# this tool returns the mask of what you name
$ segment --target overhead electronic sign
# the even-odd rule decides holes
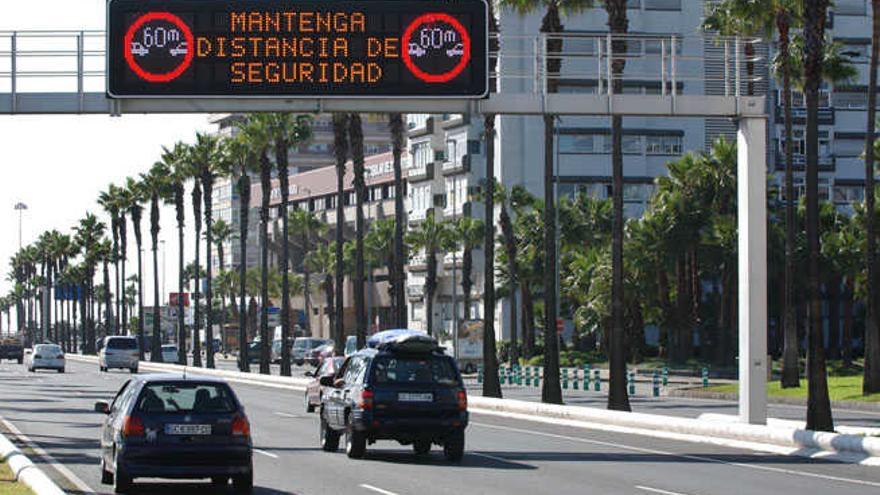
[[[488,85],[487,7],[484,0],[359,0],[353,1],[277,0],[110,0],[108,7],[108,95],[115,97],[485,97]]]

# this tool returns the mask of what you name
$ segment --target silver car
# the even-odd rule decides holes
[[[113,336],[104,338],[104,344],[99,354],[99,367],[102,372],[105,372],[112,368],[127,369],[132,373],[138,373],[139,351],[137,339],[133,337]]]

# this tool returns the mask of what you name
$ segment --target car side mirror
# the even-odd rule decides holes
[[[336,388],[340,388],[344,387],[345,383],[345,380],[342,378],[338,378],[334,381],[333,386]]]
[[[94,411],[99,413],[108,414],[109,414],[110,410],[110,405],[105,401],[97,401],[94,406]]]
[[[332,376],[323,376],[319,378],[319,382],[321,386],[335,387],[336,385]]]
[[[311,371],[306,371],[304,374],[305,376],[310,377],[314,377],[315,375],[316,374]]]

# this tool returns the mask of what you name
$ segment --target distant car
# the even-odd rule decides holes
[[[166,363],[177,363],[179,359],[179,354],[177,345],[169,344],[171,345],[163,345],[161,349],[162,361]]]
[[[139,351],[137,339],[134,337],[112,336],[113,337],[105,337],[102,348],[99,354],[99,368],[103,373],[113,368],[122,369],[127,369],[133,374],[138,372],[139,358]]]
[[[228,384],[217,378],[160,374],[133,377],[122,386],[111,403],[100,401],[95,404],[95,411],[106,414],[100,439],[101,457],[101,483],[114,484],[116,493],[128,493],[137,478],[210,479],[219,491],[231,481],[237,493],[251,494],[253,485],[252,445],[249,422],[243,407]]]
[[[453,462],[461,461],[464,453],[465,431],[468,424],[467,396],[463,381],[454,360],[442,352],[437,341],[421,332],[393,330],[379,333],[370,338],[371,346],[350,356],[335,376],[319,378],[319,384],[328,388],[323,395],[320,408],[320,439],[322,449],[331,453],[338,448],[340,437],[344,432],[346,453],[351,459],[364,457],[367,445],[379,440],[394,440],[404,445],[412,445],[416,455],[424,455],[430,452],[432,444],[442,445],[445,458]]]
[[[347,337],[346,339],[344,353],[345,356],[348,356],[357,352],[357,336],[352,335]]]
[[[24,359],[24,348],[21,339],[12,337],[14,338],[5,338],[0,341],[0,361],[7,359],[17,361],[18,364],[22,364]]]
[[[33,352],[28,354],[26,364],[27,368],[31,373],[41,369],[55,370],[60,373],[65,373],[65,357],[62,348],[56,344],[39,344],[34,347]]]
[[[320,366],[324,360],[335,355],[335,345],[331,342],[310,350],[307,354],[307,360],[310,365],[314,367]]]
[[[326,339],[303,337],[295,339],[291,352],[292,360],[296,365],[301,366],[306,362],[308,351],[329,343],[332,342],[328,339]]]
[[[331,359],[326,359],[318,369],[314,372],[308,371],[305,375],[314,378],[307,386],[304,399],[306,411],[309,413],[314,412],[315,408],[320,405],[325,387],[320,384],[320,378],[325,376],[334,377],[346,359],[343,357],[334,357]]]

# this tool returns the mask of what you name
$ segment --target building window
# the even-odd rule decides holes
[[[864,185],[834,185],[834,202],[837,204],[850,204],[864,201]]]
[[[653,10],[676,11],[681,11],[681,0],[644,0],[644,6],[645,10]]]
[[[467,181],[465,176],[458,176],[452,177],[446,179],[446,207],[444,213],[451,215],[461,214],[467,199]]]
[[[849,139],[835,138],[833,145],[834,155],[837,157],[860,157],[864,150],[864,140],[860,139]]]
[[[844,41],[840,49],[841,54],[847,57],[852,63],[861,64],[867,64],[870,60],[870,43],[865,43],[853,41]]]
[[[835,0],[833,6],[833,10],[836,15],[849,16],[865,16],[867,11],[866,8],[866,0]]]
[[[562,154],[585,154],[594,153],[595,147],[594,140],[600,136],[589,134],[584,134],[582,135],[563,135],[559,136],[559,152]]]
[[[429,142],[421,142],[413,145],[412,149],[413,161],[413,166],[417,168],[425,167],[429,163],[433,162],[433,154]]]
[[[853,110],[867,110],[867,90],[864,91],[840,91],[834,93],[834,105],[836,109]]]
[[[457,159],[458,159],[457,151],[458,145],[457,141],[453,139],[446,140],[446,161],[453,163],[458,163]]]
[[[656,136],[646,136],[646,155],[660,155],[673,156],[682,155],[682,136],[665,136],[660,135]]]

